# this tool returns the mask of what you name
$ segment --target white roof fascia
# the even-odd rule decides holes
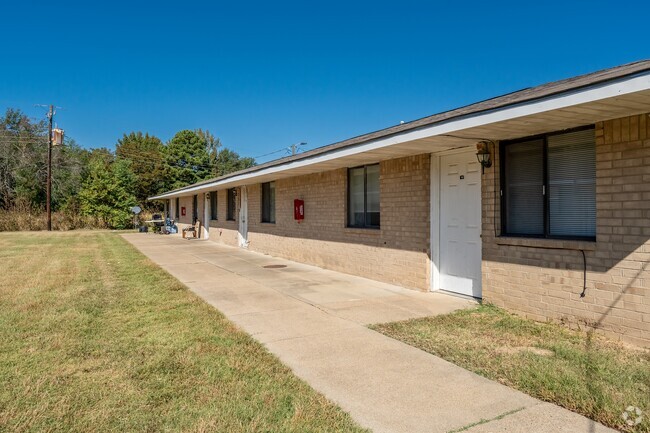
[[[211,190],[220,185],[242,182],[262,176],[315,164],[412,141],[452,133],[458,133],[463,130],[564,108],[638,92],[650,89],[650,70],[633,76],[621,78],[614,81],[603,83],[598,83],[591,86],[555,95],[548,96],[541,99],[519,103],[479,113],[470,114],[460,118],[444,121],[412,130],[331,151],[298,160],[288,162],[256,171],[234,176],[208,183],[186,188],[180,191],[164,193],[150,198],[150,200],[177,197]]]

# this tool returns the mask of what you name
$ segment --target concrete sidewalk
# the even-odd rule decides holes
[[[615,432],[595,422],[554,405],[545,403],[456,366],[437,357],[368,329],[365,325],[445,313],[473,306],[473,302],[442,294],[420,293],[395,286],[205,241],[187,241],[176,237],[145,234],[127,234],[123,237],[262,343],[297,375],[352,415],[358,423],[377,432],[428,433],[458,431],[468,432],[583,433]]]

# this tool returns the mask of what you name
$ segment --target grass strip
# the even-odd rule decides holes
[[[628,432],[650,432],[650,351],[636,348],[611,341],[593,333],[573,330],[557,324],[541,323],[519,317],[491,305],[482,305],[475,309],[464,310],[446,315],[371,326],[375,330],[440,357],[476,373],[514,388],[545,401],[557,404],[613,428]],[[643,412],[641,423],[633,426],[627,424],[622,414],[630,407],[638,408]]]
[[[0,330],[0,431],[23,432],[209,432],[362,432],[348,415],[296,377],[269,352],[114,233],[85,231],[61,233],[0,233]]]

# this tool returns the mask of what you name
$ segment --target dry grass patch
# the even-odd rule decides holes
[[[109,232],[69,232],[65,233],[0,233],[0,330],[0,432],[114,432],[132,431],[247,432],[288,432],[363,431],[342,411],[301,381],[260,345],[191,293],[175,279],[152,263],[117,235]]]
[[[492,306],[481,306],[475,309],[465,310],[447,315],[372,326],[375,330],[436,355],[467,369],[546,401],[552,402],[619,430],[630,432],[650,432],[650,352],[615,343],[592,333],[574,331],[558,325],[540,323],[518,317]],[[638,407],[644,412],[643,421],[635,426],[627,425],[621,414],[630,406]]]

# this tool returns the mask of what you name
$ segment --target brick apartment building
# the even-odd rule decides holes
[[[591,326],[611,336],[644,346],[650,345],[650,61],[642,61],[528,89],[378,131],[152,197],[166,202],[168,215],[182,228],[200,219],[205,239],[424,291],[439,290],[482,299],[531,318]]]

